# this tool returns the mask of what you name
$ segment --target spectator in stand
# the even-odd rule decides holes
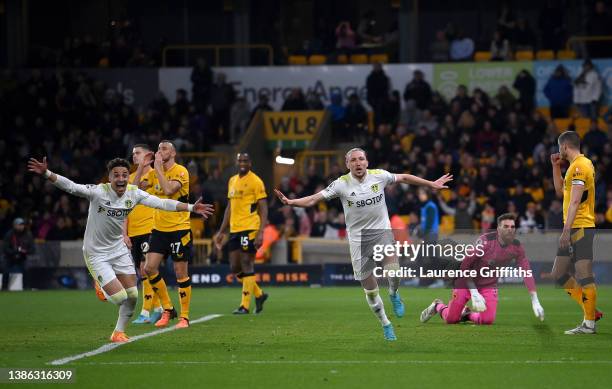
[[[537,231],[542,232],[544,229],[544,225],[545,221],[544,218],[534,202],[529,202],[524,213],[522,213],[519,219],[519,229],[521,233],[532,233]]]
[[[362,16],[359,22],[357,30],[357,34],[360,42],[367,45],[376,44],[380,44],[382,40],[382,37],[376,33],[376,13],[372,10],[367,10]]]
[[[344,139],[353,140],[364,136],[368,127],[368,119],[367,112],[360,100],[357,94],[354,93],[349,96],[349,100],[347,105],[345,108],[345,128],[343,132]]]
[[[598,106],[599,100],[602,94],[602,83],[599,75],[591,61],[587,59],[583,63],[581,72],[574,81],[573,101],[577,106],[583,117],[587,117],[595,120],[598,116]]]
[[[227,140],[229,135],[230,121],[230,109],[236,97],[236,93],[232,85],[226,82],[226,75],[223,73],[218,73],[216,83],[212,86],[211,93],[212,121],[212,126],[217,139]]]
[[[466,36],[463,30],[459,29],[456,37],[451,41],[450,48],[450,59],[453,61],[470,61],[474,53],[474,43],[472,39]]]
[[[546,229],[550,231],[559,231],[563,229],[563,211],[561,202],[555,198],[552,202],[548,210],[546,221]]]
[[[234,144],[238,142],[249,126],[251,114],[251,109],[249,104],[244,97],[240,97],[235,100],[231,107],[230,114],[230,126],[229,143]]]
[[[530,26],[527,19],[522,17],[517,20],[517,27],[514,33],[513,44],[514,42],[515,51],[533,51],[536,43],[536,37],[534,32]]]
[[[417,108],[422,111],[429,107],[432,97],[432,91],[429,83],[424,79],[424,75],[422,71],[417,69],[413,73],[413,78],[406,86],[403,94],[403,98],[405,102],[412,100],[414,100]]]
[[[543,91],[550,103],[550,112],[552,118],[565,118],[569,117],[569,109],[572,103],[573,92],[573,88],[571,80],[567,73],[566,68],[562,65],[558,65],[553,74],[546,84]]]
[[[539,31],[541,35],[541,49],[546,50],[552,50],[556,51],[561,49],[565,40],[566,30],[566,26],[565,15],[562,4],[554,0],[547,0],[544,8],[540,11],[538,21]]]
[[[16,218],[13,222],[13,228],[7,232],[3,238],[3,253],[6,266],[4,270],[4,288],[12,290],[23,290],[23,274],[25,270],[25,263],[28,255],[34,253],[34,241],[31,233],[27,228],[25,220],[21,218]]]
[[[498,146],[499,135],[493,130],[492,123],[488,120],[484,122],[482,130],[479,131],[476,136],[476,149],[478,153],[483,154],[489,156],[497,150]]]
[[[445,214],[454,216],[455,232],[471,232],[473,229],[473,218],[476,208],[475,193],[472,192],[468,200],[462,196],[458,196],[453,192],[452,197],[453,197],[452,201],[456,203],[455,207],[445,201],[439,193],[437,197],[439,206]]]
[[[355,32],[351,28],[350,22],[346,21],[341,21],[337,27],[335,31],[336,39],[336,48],[341,52],[345,52],[353,50],[356,46],[356,36]]]
[[[609,140],[608,135],[598,127],[597,121],[592,120],[588,132],[584,136],[582,142],[584,146],[586,146],[588,153],[583,151],[583,153],[591,157],[595,155],[602,157],[604,156],[604,149]]]
[[[290,94],[285,101],[282,106],[281,111],[302,111],[307,110],[307,106],[305,98],[301,88],[293,88]]]
[[[435,41],[431,43],[430,48],[431,58],[432,62],[447,62],[449,59],[449,53],[450,47],[449,42],[444,31],[438,30],[436,33],[436,37]]]
[[[509,2],[504,1],[498,13],[497,22],[497,28],[501,33],[503,38],[510,40],[514,38],[516,27],[516,19],[512,8]]]
[[[525,114],[529,114],[534,108],[535,95],[536,87],[536,82],[532,75],[525,69],[524,69],[519,72],[514,81],[513,86],[519,93],[519,101],[521,105],[521,112]]]
[[[395,90],[391,92],[386,103],[383,104],[381,116],[378,123],[389,125],[393,128],[396,128],[399,121],[399,116],[401,108],[400,96],[399,91]]]
[[[312,110],[317,111],[324,110],[324,106],[321,100],[319,95],[315,92],[313,91],[309,91],[306,96],[306,106],[307,110]],[[340,94],[340,98],[342,97]]]
[[[195,66],[192,71],[190,78],[192,83],[192,101],[199,113],[200,112],[204,112],[210,101],[210,97],[213,81],[213,72],[205,59],[201,57],[199,57]]]
[[[509,40],[505,38],[499,30],[494,32],[493,39],[490,44],[491,60],[494,61],[502,61],[511,60],[511,52]]]
[[[331,115],[332,125],[332,132],[333,138],[338,140],[342,139],[344,134],[345,124],[346,110],[342,103],[342,95],[338,92],[333,92],[330,98],[331,104],[327,108]]]
[[[587,22],[587,30],[589,36],[612,36],[612,22],[611,24],[612,17],[606,8],[606,2],[599,0],[595,2],[593,13]],[[588,43],[588,47],[589,57],[594,58],[607,58],[612,56],[612,51],[610,48],[610,42],[602,41],[604,42],[592,42]]]
[[[383,69],[382,64],[378,63],[373,63],[372,71],[368,76],[366,81],[367,95],[367,101],[374,113],[374,121],[377,126],[380,123],[383,107],[388,100],[390,84],[389,79]]]
[[[504,112],[508,112],[512,110],[517,100],[506,85],[500,86],[497,94],[495,97],[499,106]]]
[[[257,111],[268,112],[274,111],[273,107],[269,105],[269,98],[267,94],[263,93],[259,93],[258,98],[258,103],[253,109],[251,113],[251,121],[257,112]]]
[[[457,102],[459,105],[459,114],[464,111],[470,108],[472,100],[468,95],[467,87],[464,85],[459,85],[456,90],[456,94],[451,101],[451,105]]]

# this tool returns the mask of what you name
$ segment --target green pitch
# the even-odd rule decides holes
[[[600,287],[598,307],[608,315],[598,323],[598,335],[568,336],[562,332],[577,325],[582,320],[577,305],[561,290],[545,287],[539,288],[540,300],[546,311],[546,322],[540,323],[533,315],[527,291],[521,287],[501,289],[496,323],[492,326],[445,325],[438,316],[425,325],[418,322],[419,313],[437,296],[447,301],[450,291],[401,288],[407,314],[403,319],[394,318],[388,298],[384,296],[387,312],[396,329],[398,342],[385,342],[379,324],[367,306],[362,289],[352,288],[265,288],[270,295],[262,315],[232,316],[231,311],[238,305],[240,289],[193,289],[192,320],[216,312],[224,316],[193,325],[189,329],[170,332],[142,339],[95,356],[80,359],[59,367],[76,369],[77,387],[98,388],[148,387],[259,388],[301,388],[450,387],[606,387],[612,376],[612,288]],[[114,325],[117,309],[109,303],[100,303],[92,291],[41,291],[0,294],[0,368],[50,368],[50,361],[94,350],[106,343]],[[153,325],[132,326],[127,331],[131,336],[156,330]]]

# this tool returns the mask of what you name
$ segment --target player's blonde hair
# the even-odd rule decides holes
[[[356,147],[351,149],[346,153],[345,158],[345,162],[348,163],[350,156],[353,152],[360,151],[358,152],[363,152],[367,160],[367,153],[362,148]]]

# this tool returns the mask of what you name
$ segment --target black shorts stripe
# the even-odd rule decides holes
[[[178,282],[178,286],[181,288],[186,288],[190,286],[191,286],[191,280],[190,278],[187,280],[182,282]]]
[[[150,279],[150,282],[152,285],[157,283],[158,282],[162,279],[161,274],[158,273],[155,277]]]

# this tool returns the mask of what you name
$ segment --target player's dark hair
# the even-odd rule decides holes
[[[152,151],[151,147],[147,144],[144,143],[134,144],[133,148],[141,148],[145,150],[146,151]]]
[[[240,151],[242,152],[238,152],[236,156],[237,158],[241,156],[242,154],[242,156],[246,156],[250,161],[251,159],[250,155],[249,153],[245,151]]]
[[[130,166],[129,162],[125,159],[121,158],[115,158],[108,162],[107,167],[107,169],[109,173],[116,167],[125,167],[128,171],[130,170]]]
[[[559,135],[558,141],[559,145],[566,144],[572,148],[578,150],[580,149],[580,138],[577,132],[573,131],[566,131]]]
[[[516,215],[512,213],[504,213],[497,218],[497,223],[498,227],[500,225],[502,221],[507,220],[512,220],[516,222]]]
[[[169,140],[162,140],[161,139],[160,144],[163,143],[167,143],[171,145],[174,150],[176,150],[176,147],[173,141]]]

